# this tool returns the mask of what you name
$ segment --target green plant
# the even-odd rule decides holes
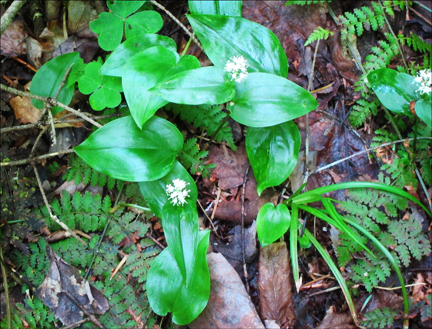
[[[330,36],[334,34],[334,32],[328,30],[321,27],[317,27],[310,35],[308,39],[306,41],[304,45],[305,46],[306,46],[317,40],[327,39]]]
[[[398,312],[396,309],[391,309],[387,307],[383,307],[382,309],[377,308],[372,311],[366,313],[364,316],[365,319],[361,321],[363,325],[375,328],[379,328],[390,327],[393,325],[394,319]]]

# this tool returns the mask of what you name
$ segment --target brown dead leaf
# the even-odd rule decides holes
[[[416,285],[413,288],[413,289],[412,293],[413,303],[416,303],[423,300],[426,300],[425,296],[427,295],[423,292],[424,282],[425,284],[425,282],[423,277],[421,273],[419,273],[418,272],[417,277],[414,281]]]
[[[259,264],[258,289],[259,291],[259,308],[262,319],[275,320],[280,327],[285,328],[294,326],[295,319],[294,306],[292,298],[291,271],[287,247],[285,242],[278,242],[267,246],[261,249]]]
[[[354,324],[351,316],[349,312],[341,313],[339,314],[335,312],[335,308],[334,306],[330,306],[327,311],[326,315],[321,323],[317,328],[318,329],[355,329],[357,328]]]
[[[38,41],[30,37],[27,37],[26,41],[27,53],[27,57],[28,61],[32,64],[38,69],[42,66],[40,60],[42,56],[43,47],[42,46]]]
[[[21,119],[21,123],[33,123],[37,122],[40,118],[41,114],[41,110],[34,107],[30,99],[27,97],[16,96],[10,100],[10,104],[14,111],[16,119]]]
[[[25,40],[29,31],[21,15],[17,15],[9,24],[4,32],[1,36],[0,43],[0,49],[1,55],[15,57],[26,53],[25,44]],[[3,12],[3,5],[2,7],[2,14]]]
[[[207,261],[209,266],[211,281],[211,288],[209,302],[203,312],[188,326],[192,329],[211,328],[231,329],[232,328],[251,328],[256,329],[261,328],[265,328],[261,321],[239,276],[222,254],[212,253],[207,255]]]
[[[79,37],[90,38],[97,38],[97,34],[91,31],[88,23],[98,18],[98,12],[94,8],[94,1],[69,1],[67,5],[68,7],[68,18],[67,25],[69,34],[74,34]]]

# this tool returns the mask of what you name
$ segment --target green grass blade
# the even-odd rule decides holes
[[[303,205],[298,205],[297,207],[315,216],[333,226],[339,230],[339,225],[330,217],[325,214],[321,211],[317,209],[313,208],[309,206]]]
[[[375,258],[375,256],[361,241],[352,231],[345,223],[342,219],[341,219],[339,214],[334,206],[328,199],[321,197],[321,200],[325,208],[328,212],[331,217],[339,224],[340,230],[347,234],[350,237],[358,244],[363,248],[371,255]]]
[[[354,227],[361,232],[373,242],[385,255],[389,260],[395,270],[401,285],[404,303],[404,313],[406,318],[408,318],[409,308],[409,302],[407,293],[403,277],[401,272],[395,259],[384,245],[371,233],[366,229],[360,225],[346,218],[343,218],[345,222],[349,224]]]
[[[361,188],[373,188],[393,193],[406,198],[412,201],[423,208],[427,213],[431,216],[430,212],[417,199],[408,193],[398,188],[381,183],[367,182],[348,182],[346,183],[341,183],[323,187],[318,188],[304,193],[293,198],[290,202],[297,204],[301,204],[319,201],[322,194],[326,193],[340,189]]]
[[[296,205],[292,205],[291,221],[290,226],[290,249],[291,263],[295,284],[298,292],[301,285],[299,273],[298,256],[298,248],[297,244],[298,238],[298,208]]]
[[[306,228],[304,234],[309,238],[311,242],[322,256],[328,265],[339,284],[345,297],[349,307],[354,323],[358,326],[360,326],[354,306],[352,298],[344,279],[342,275],[330,256],[327,252]]]

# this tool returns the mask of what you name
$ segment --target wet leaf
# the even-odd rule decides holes
[[[162,28],[163,24],[163,20],[161,16],[158,12],[154,11],[143,11],[137,13],[126,19],[125,30],[126,38],[130,39],[129,38],[134,36],[141,35],[144,33],[156,33]]]
[[[285,234],[288,229],[290,225],[291,219],[290,213],[288,209],[285,204],[280,204],[275,207],[273,203],[268,203],[263,205],[259,211],[257,218],[257,234],[262,248],[274,242]]]
[[[198,1],[192,0],[194,1],[188,1],[189,7],[191,14],[204,14],[215,15],[236,16],[241,17],[242,1],[212,1],[206,0],[202,1]]]

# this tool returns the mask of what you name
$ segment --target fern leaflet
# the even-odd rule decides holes
[[[199,173],[204,177],[208,177],[210,173],[210,170],[216,167],[216,165],[212,163],[208,163],[205,159],[208,155],[208,151],[204,151],[199,149],[197,142],[197,138],[192,138],[187,140],[184,144],[183,149],[179,155],[180,161],[186,169],[188,169],[193,175]]]
[[[399,312],[395,309],[391,309],[387,307],[383,307],[382,309],[376,308],[373,310],[364,314],[365,320],[362,320],[362,324],[368,327],[379,328],[392,327],[394,322],[394,318]]]
[[[304,46],[306,46],[317,40],[328,39],[328,37],[334,34],[334,32],[330,31],[319,26],[310,34],[310,35],[306,42],[305,42]]]

